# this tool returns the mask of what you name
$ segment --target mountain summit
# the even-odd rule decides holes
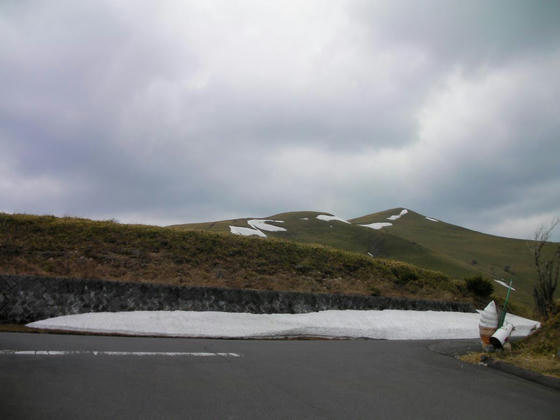
[[[213,222],[170,226],[170,228],[180,230],[205,230],[240,235],[279,239],[303,243],[312,243],[376,257],[394,259],[414,264],[421,267],[440,271],[453,278],[460,279],[479,274],[489,278],[503,278],[513,280],[519,291],[516,298],[527,305],[531,303],[532,281],[534,270],[530,253],[527,245],[528,241],[494,236],[457,226],[403,207],[398,207],[347,220],[342,219],[328,212],[306,211],[281,213],[264,218],[244,218]],[[498,296],[503,292],[496,289]]]

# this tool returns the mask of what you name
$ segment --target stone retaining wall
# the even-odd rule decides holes
[[[290,292],[264,291],[198,287],[187,287],[138,283],[117,282],[91,279],[75,279],[26,276],[0,275],[0,323],[25,323],[62,315],[92,312],[106,312],[148,310],[177,310],[243,312],[256,313],[303,313],[333,309],[396,309],[474,312],[474,307],[469,303],[417,300],[401,298],[373,297],[354,295],[321,294]]]

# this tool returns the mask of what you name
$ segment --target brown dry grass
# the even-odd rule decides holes
[[[560,378],[560,358],[558,354],[560,351],[560,311],[556,316],[545,322],[540,329],[530,336],[520,341],[513,343],[511,352],[499,351],[491,354],[491,357],[517,366],[543,374]],[[470,353],[459,357],[462,361],[478,364],[483,356],[488,355],[485,353]]]
[[[37,330],[24,326],[26,325],[16,324],[0,324],[0,332],[34,332]]]
[[[0,273],[86,278],[197,286],[209,286],[264,290],[340,293],[351,293],[365,295],[401,296],[426,299],[457,300],[466,301],[470,299],[459,286],[440,273],[389,260],[374,259],[366,256],[319,246],[301,245],[280,240],[238,237],[234,235],[191,231],[185,232],[151,226],[123,225],[111,221],[99,222],[84,219],[0,214]]]
[[[538,354],[508,353],[497,352],[490,354],[492,358],[506,362],[519,367],[546,375],[560,378],[560,361],[558,357],[553,354],[543,355]],[[479,364],[484,356],[488,356],[488,353],[478,352],[470,353],[457,357],[462,361],[473,364]]]
[[[542,374],[560,378],[560,360],[554,354],[550,355],[526,354],[511,354],[499,359],[520,367],[538,372]]]
[[[487,353],[477,352],[471,352],[466,354],[458,356],[457,358],[465,362],[473,364],[479,364],[481,360],[481,358]]]

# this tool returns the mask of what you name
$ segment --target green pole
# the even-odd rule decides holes
[[[510,294],[513,280],[510,280],[509,285],[509,287],[507,292],[506,297],[503,308],[500,320],[498,325],[498,329],[502,327],[505,320],[507,304],[509,299]]]

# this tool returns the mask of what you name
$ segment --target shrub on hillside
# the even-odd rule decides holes
[[[476,296],[483,297],[488,297],[492,294],[494,290],[493,285],[489,280],[485,279],[480,275],[478,275],[473,277],[465,279],[466,288],[468,291]]]
[[[396,283],[400,285],[405,285],[411,281],[418,280],[418,274],[408,267],[404,266],[400,267],[393,267],[391,270],[394,275],[395,275],[396,279]]]

